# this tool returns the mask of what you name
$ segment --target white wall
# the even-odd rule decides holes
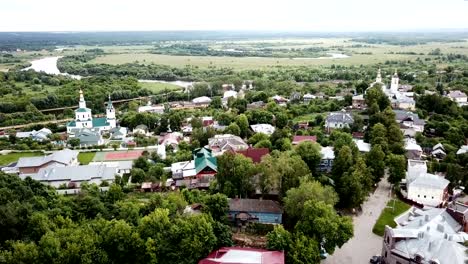
[[[434,206],[436,206],[443,202],[444,195],[445,189],[429,188],[426,187],[416,186],[413,184],[409,184],[408,191],[408,199],[421,203],[425,205]]]

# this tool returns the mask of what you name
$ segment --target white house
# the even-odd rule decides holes
[[[385,227],[381,254],[383,263],[394,264],[411,264],[415,263],[426,264],[462,264],[466,263],[466,248],[463,244],[467,239],[468,234],[464,230],[467,207],[462,204],[451,205],[447,208],[432,208],[427,210],[423,210],[413,207],[404,213],[395,218],[396,227],[393,228],[389,226]]]
[[[117,167],[109,167],[105,165],[85,165],[83,166],[63,167],[41,168],[38,173],[31,176],[31,178],[47,185],[57,188],[65,184],[68,188],[79,188],[83,182],[92,183],[99,185],[104,181],[113,182],[118,171]]]
[[[321,171],[325,171],[330,172],[332,168],[334,159],[335,158],[334,151],[333,147],[322,147],[320,151],[321,153],[321,161],[318,168]]]
[[[442,177],[434,174],[427,173],[427,166],[425,161],[415,160],[408,160],[408,170],[406,178],[407,194],[407,198],[426,206],[436,207],[446,202],[448,198],[448,189],[449,181]]]
[[[463,92],[459,90],[455,90],[453,91],[449,91],[451,92],[447,94],[447,97],[451,99],[451,100],[455,102],[459,105],[461,106],[466,105],[468,104],[467,101],[467,95]]]
[[[142,106],[138,107],[138,112],[148,112],[161,114],[164,113],[165,107],[163,105],[159,105],[153,106],[151,102],[150,100],[146,106]]]
[[[34,130],[33,131],[21,132],[17,132],[15,136],[17,137],[15,138],[30,138],[36,141],[42,142],[43,141],[49,140],[48,136],[52,134],[52,132],[50,129],[46,128],[43,128],[38,131]]]
[[[137,126],[133,129],[132,133],[135,134],[145,135],[148,136],[150,134],[149,131],[148,127],[145,125],[142,124]]]
[[[360,152],[365,153],[366,153],[370,152],[371,148],[371,144],[369,143],[364,142],[364,140],[360,139],[353,139],[353,140],[356,144]]]
[[[200,105],[208,105],[210,104],[212,100],[209,97],[205,96],[201,96],[203,97],[198,97],[193,99],[192,102],[192,103]]]
[[[340,112],[333,112],[329,113],[325,120],[325,127],[329,132],[334,129],[351,128],[349,127],[353,124],[354,120],[351,114],[347,112],[343,111],[338,111]]]
[[[404,148],[406,152],[406,157],[410,159],[420,159],[422,155],[422,149],[420,145],[418,144],[417,143],[415,139],[411,138],[405,138],[405,143]]]
[[[238,151],[247,149],[249,147],[247,143],[245,143],[243,139],[238,136],[233,135],[229,134],[224,134],[220,135],[216,135],[212,138],[208,138],[208,144],[210,149],[213,150],[213,155],[218,155],[224,153],[224,152],[229,150],[234,151]]]
[[[108,167],[113,167],[117,168],[117,169],[116,173],[122,176],[123,174],[127,174],[130,173],[133,166],[133,162],[132,160],[129,160],[125,161],[111,161],[101,162],[103,161],[97,162],[91,162],[87,165],[104,165]]]
[[[468,145],[462,145],[458,151],[456,153],[457,155],[461,155],[467,153],[468,151]]]
[[[251,125],[251,129],[256,133],[263,133],[267,135],[270,135],[274,133],[275,129],[276,128],[269,124],[254,124],[256,125]]]
[[[316,96],[309,93],[306,93],[303,97],[303,99],[304,103],[308,103],[312,100],[316,98]]]
[[[40,169],[45,168],[54,167],[79,166],[78,157],[79,152],[73,150],[65,149],[63,150],[54,152],[51,154],[46,156],[28,157],[21,157],[16,164],[16,168],[17,168],[20,175],[27,175],[37,173]]]

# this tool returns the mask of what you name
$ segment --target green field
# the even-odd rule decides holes
[[[11,153],[4,155],[0,155],[0,165],[7,165],[13,162],[15,162],[19,160],[19,158],[24,157],[26,157],[41,156],[45,154],[41,152],[17,152],[15,153]]]
[[[384,235],[385,226],[387,225],[391,227],[396,227],[396,223],[394,222],[394,218],[406,211],[411,207],[411,206],[399,200],[395,199],[391,200],[387,203],[387,208],[384,209],[381,213],[377,221],[374,226],[372,232],[380,236]],[[394,200],[395,202],[395,206],[394,210],[390,207],[393,207]]]
[[[144,88],[149,90],[154,93],[157,93],[166,91],[173,91],[182,90],[183,88],[173,84],[167,83],[146,82],[145,82],[140,82],[140,85]]]
[[[86,165],[88,164],[94,159],[96,152],[80,152],[78,156],[78,161],[79,161],[81,165]]]
[[[349,66],[354,65],[382,63],[389,60],[414,60],[418,57],[422,59],[429,57],[428,53],[438,48],[445,54],[452,53],[468,55],[468,42],[444,43],[431,43],[416,45],[403,46],[383,44],[369,44],[356,42],[343,38],[318,38],[314,39],[288,39],[266,40],[234,41],[200,42],[216,50],[231,48],[241,48],[247,50],[253,50],[261,48],[284,49],[325,48],[327,53],[344,53],[352,56],[340,59],[326,58],[285,58],[263,57],[195,56],[178,56],[155,54],[150,53],[152,46],[125,46],[117,47],[105,46],[99,47],[109,54],[95,58],[91,63],[122,64],[136,62],[144,64],[163,64],[178,67],[189,65],[203,67],[215,66],[220,67],[228,67],[236,69],[259,69],[277,66],[306,66],[313,67],[328,66],[334,64]],[[414,52],[418,55],[405,54],[404,53]]]

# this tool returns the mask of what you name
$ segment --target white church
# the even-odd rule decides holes
[[[381,89],[387,96],[390,100],[393,108],[408,110],[415,110],[415,100],[411,97],[407,94],[413,94],[400,91],[399,78],[396,69],[391,79],[390,88],[387,88],[387,86],[382,80],[381,71],[379,67],[375,83],[371,83],[370,88],[374,87],[376,85],[381,85]]]
[[[103,131],[108,131],[116,127],[116,119],[115,110],[109,96],[109,100],[106,109],[106,117],[95,117],[93,118],[91,109],[86,107],[86,102],[83,95],[83,92],[80,88],[79,95],[79,108],[75,110],[75,120],[68,123],[67,126],[67,133],[73,133],[82,129],[87,128],[100,133]]]

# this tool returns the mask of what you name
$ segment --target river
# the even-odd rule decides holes
[[[22,71],[31,69],[38,72],[44,72],[48,74],[69,76],[69,77],[80,80],[83,77],[79,75],[72,75],[67,73],[63,73],[58,69],[57,64],[58,60],[62,56],[58,56],[54,57],[47,57],[31,61],[32,66],[22,69]],[[192,85],[192,82],[180,81],[174,81],[152,80],[137,80],[140,82],[152,82],[167,83],[176,85],[181,87],[186,88]]]
[[[79,75],[72,75],[67,73],[63,73],[58,69],[57,64],[58,60],[62,56],[57,56],[53,57],[47,57],[31,61],[32,66],[22,69],[27,70],[32,69],[38,72],[44,72],[48,74],[57,75],[65,75],[78,80],[83,77]],[[174,81],[152,80],[137,80],[140,82],[150,82],[167,83],[175,85],[181,87],[186,88],[192,86],[194,82],[178,81]],[[320,59],[344,59],[349,57],[348,55],[339,53],[329,53],[330,57],[306,58],[292,58],[298,60],[305,59],[303,60]]]

